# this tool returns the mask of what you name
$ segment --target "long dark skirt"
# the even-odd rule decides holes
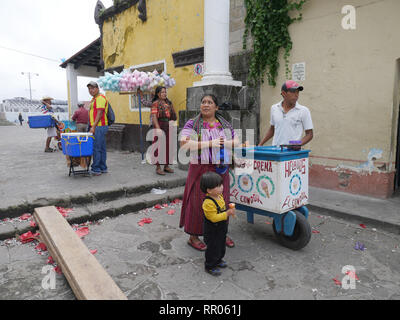
[[[155,136],[153,140],[153,147],[156,148],[153,153],[155,157],[156,158],[152,160],[152,164],[160,165],[168,165],[173,163],[173,153],[169,154],[170,150],[169,135],[169,122],[167,121],[159,121],[160,129],[164,131],[165,135],[165,145],[163,146],[158,146],[157,148],[158,142],[158,136]],[[165,148],[165,152],[159,152],[160,147],[161,148]],[[160,157],[158,160],[159,155],[160,153]]]
[[[184,227],[185,232],[191,235],[199,236],[203,235],[203,225],[204,213],[202,207],[203,202],[205,198],[205,194],[200,190],[200,177],[206,172],[211,171],[215,171],[215,165],[209,164],[190,164],[184,192],[179,228]],[[229,170],[223,176],[223,196],[227,207],[228,206],[230,195],[230,191]]]

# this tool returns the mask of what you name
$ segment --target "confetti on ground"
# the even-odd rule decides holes
[[[56,266],[54,269],[56,273],[61,274],[62,274],[62,271],[60,266]]]
[[[82,238],[88,234],[89,234],[89,228],[87,227],[82,227],[76,230],[75,231],[77,235],[81,238]]]
[[[93,254],[93,255],[97,253],[97,249],[93,249],[89,251]]]
[[[41,242],[42,243],[40,243],[36,246],[35,247],[36,250],[41,251],[47,251],[47,248],[45,244]]]
[[[152,223],[152,219],[150,218],[145,218],[141,219],[138,223],[139,226],[144,226],[142,225],[147,224]]]
[[[31,242],[32,241],[37,239],[40,234],[38,233],[33,234],[31,231],[29,231],[19,236],[19,240],[23,243]]]
[[[27,220],[31,218],[33,216],[31,214],[27,213],[26,213],[20,216],[21,221],[22,220]]]
[[[170,210],[166,213],[169,215],[173,215],[175,212],[175,210],[173,209]]]
[[[352,278],[356,280],[360,280],[359,278],[354,271],[347,271],[346,274],[347,275],[351,276],[349,277]]]
[[[357,241],[354,248],[355,250],[359,250],[364,251],[365,249],[365,248],[364,244],[361,243]]]
[[[53,260],[52,256],[49,256],[47,262],[47,264],[54,264],[54,260]]]
[[[321,233],[317,230],[312,230],[312,233],[317,234]]]
[[[342,285],[341,281],[340,281],[335,278],[331,279],[334,281],[336,285],[340,285],[341,286]]]
[[[162,206],[159,204],[157,204],[153,207],[158,210],[162,209]]]
[[[360,224],[360,227],[365,228],[363,229],[367,228],[365,224]]]
[[[74,210],[69,208],[56,207],[56,209],[60,212],[63,217],[68,217],[68,214],[72,211]]]

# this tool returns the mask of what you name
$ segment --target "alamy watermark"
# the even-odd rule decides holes
[[[355,30],[356,28],[356,9],[354,6],[350,5],[346,5],[342,7],[341,13],[345,15],[342,19],[341,25],[344,30]]]
[[[54,270],[54,266],[50,265],[45,265],[47,266],[43,266],[41,274],[45,274],[45,275],[42,280],[41,285],[44,290],[49,290],[49,289],[53,290],[56,289],[56,271]]]

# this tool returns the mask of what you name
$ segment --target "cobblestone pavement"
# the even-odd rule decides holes
[[[238,212],[238,217],[230,222],[229,233],[236,243],[236,247],[227,249],[226,258],[228,266],[220,277],[214,277],[203,271],[204,253],[195,250],[187,245],[187,235],[178,227],[180,204],[171,204],[159,211],[153,208],[102,220],[88,225],[90,233],[82,239],[89,249],[96,250],[96,257],[129,299],[136,300],[169,299],[204,300],[303,299],[400,299],[399,287],[400,283],[400,238],[396,235],[327,216],[310,214],[310,221],[313,231],[311,242],[303,249],[296,252],[282,247],[277,241],[273,233],[270,219],[256,215],[254,225],[248,224],[244,212]],[[44,289],[42,282],[52,271],[46,270],[49,253],[36,250],[37,242],[22,244],[14,238],[0,242],[0,296],[4,299],[51,299],[68,300],[76,299],[63,274],[56,274],[56,289]],[[341,271],[345,265],[354,266],[355,273],[347,276]],[[144,217],[152,217],[152,223],[141,226],[137,223]],[[345,289],[339,282],[347,285],[353,276],[355,288]],[[355,249],[356,242],[365,246],[364,251]]]

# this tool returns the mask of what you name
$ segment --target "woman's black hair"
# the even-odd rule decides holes
[[[157,86],[155,92],[154,96],[152,100],[152,102],[154,102],[158,100],[159,98],[158,94],[160,93],[162,89],[166,89],[166,87],[162,86]],[[172,103],[167,97],[166,99],[167,103],[171,105]]]
[[[207,189],[213,189],[223,184],[223,180],[221,176],[215,172],[211,171],[203,174],[200,181],[200,188],[202,192],[207,193]]]
[[[213,101],[216,105],[218,108],[218,101],[216,96],[212,94],[204,94],[201,99],[200,101],[201,101],[207,96],[211,97]]]

